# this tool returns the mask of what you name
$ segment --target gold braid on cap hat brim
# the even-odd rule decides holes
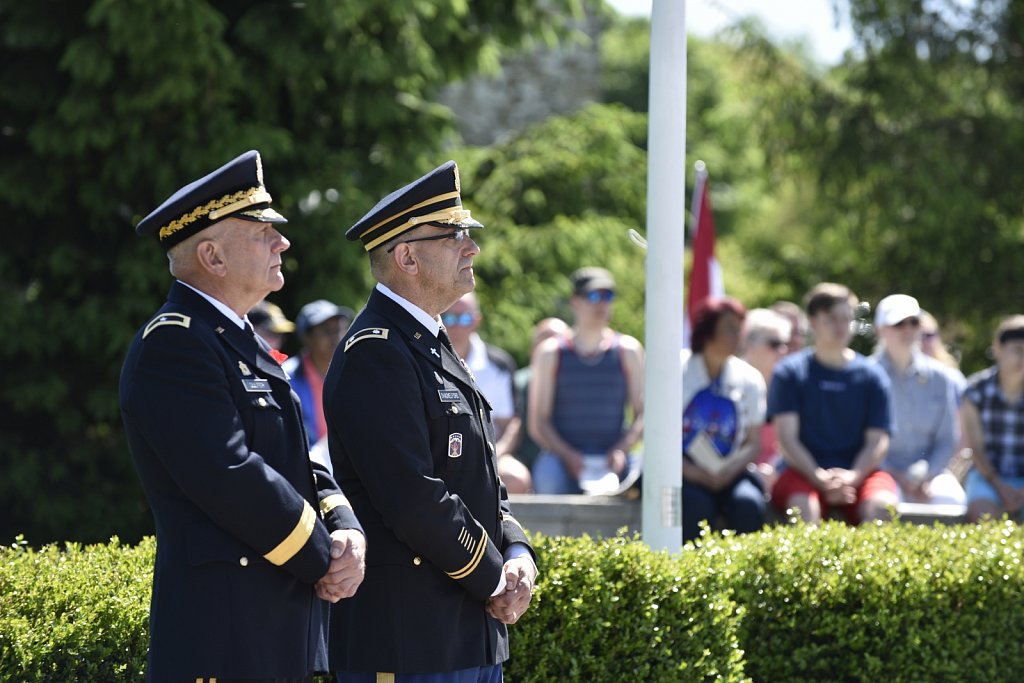
[[[269,204],[272,200],[271,195],[260,185],[215,199],[187,213],[160,229],[158,234],[161,241],[173,235],[180,230],[200,219],[206,217],[213,221],[251,205],[265,203]]]
[[[420,224],[431,223],[444,223],[456,224],[471,218],[471,211],[458,207],[453,207],[425,215],[415,216],[410,218],[400,225],[386,233],[370,241],[365,244],[365,251],[369,251],[379,245]]]

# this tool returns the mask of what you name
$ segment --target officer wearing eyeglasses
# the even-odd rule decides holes
[[[537,570],[527,538],[510,511],[506,493],[497,474],[494,429],[490,406],[467,365],[453,352],[439,315],[475,286],[473,260],[480,250],[469,231],[484,227],[462,206],[457,165],[450,161],[384,198],[345,234],[364,245],[377,285],[334,355],[324,387],[324,404],[333,470],[367,534],[367,576],[357,595],[331,614],[330,666],[344,682],[390,680],[403,683],[449,681],[500,682],[502,662],[509,657],[507,624],[515,623],[529,606]]]

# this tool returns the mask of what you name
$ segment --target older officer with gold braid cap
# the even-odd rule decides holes
[[[175,193],[137,225],[138,235],[154,237],[167,251],[173,282],[166,303],[137,334],[128,352],[120,379],[120,406],[133,458],[156,522],[157,546],[150,619],[150,645],[147,676],[150,681],[305,681],[313,672],[326,670],[326,602],[351,597],[363,578],[365,539],[350,506],[326,470],[311,466],[299,407],[284,372],[245,319],[246,312],[270,292],[282,288],[281,255],[290,244],[275,226],[286,220],[270,206],[258,152],[250,151]]]
[[[331,666],[342,682],[396,681],[402,683],[476,682],[497,683],[509,651],[506,625],[517,621],[529,605],[537,570],[524,530],[511,514],[505,490],[497,474],[491,409],[467,367],[453,351],[438,316],[474,287],[473,258],[480,251],[469,230],[483,227],[462,207],[457,166],[451,161],[386,197],[346,233],[349,240],[360,240],[369,255],[371,270],[378,284],[336,351],[325,382],[324,397],[330,452],[336,476],[367,532],[367,577],[357,596],[332,606],[330,645]]]

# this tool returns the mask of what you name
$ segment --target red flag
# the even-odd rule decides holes
[[[706,171],[703,162],[698,162],[692,206],[693,246],[693,259],[687,287],[686,313],[685,320],[687,329],[684,333],[684,345],[689,347],[689,332],[692,328],[691,313],[699,301],[708,296],[724,296],[724,286],[721,268],[715,256],[715,230]]]

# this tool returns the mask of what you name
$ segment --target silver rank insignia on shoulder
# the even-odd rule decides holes
[[[248,366],[243,361],[239,361],[238,366],[241,373],[246,376],[252,374]]]
[[[463,441],[463,435],[460,433],[453,433],[449,435],[448,450],[448,457],[453,458],[457,458],[462,455]]]
[[[191,317],[180,313],[165,313],[152,320],[144,329],[142,337],[144,339],[154,330],[160,327],[170,325],[190,328]]]
[[[388,339],[389,333],[389,329],[383,328],[368,328],[359,331],[352,335],[345,343],[344,351],[346,352],[355,344],[366,339],[380,339],[384,340]]]
[[[429,352],[439,358],[441,357],[439,353],[436,348],[431,348]]]

